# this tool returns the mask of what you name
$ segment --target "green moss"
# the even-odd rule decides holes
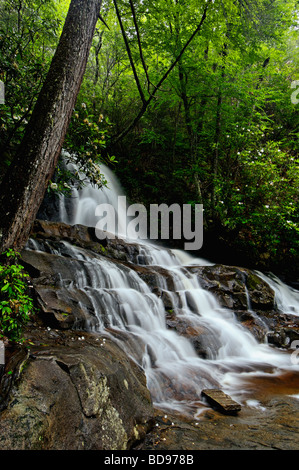
[[[250,273],[247,278],[247,287],[252,290],[255,290],[260,283],[261,285],[261,279],[257,276],[251,273]]]

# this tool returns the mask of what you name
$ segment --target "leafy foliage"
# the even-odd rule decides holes
[[[298,110],[291,102],[291,81],[297,78],[298,56],[295,22],[295,3],[261,1],[248,3],[246,8],[242,2],[219,2],[215,0],[210,6],[203,29],[194,39],[148,109],[146,114],[121,146],[117,148],[119,164],[117,170],[131,195],[146,204],[153,202],[203,202],[205,210],[205,224],[208,231],[218,232],[219,237],[251,254],[251,258],[257,262],[263,258],[279,263],[299,259],[298,238]],[[146,0],[141,3],[133,1],[139,26],[139,41],[134,27],[128,2],[118,2],[139,77],[145,94],[153,90],[152,85],[147,89],[147,79],[139,51],[141,44],[150,84],[157,83],[158,78],[175,58],[197,23],[204,2],[155,2]],[[102,110],[112,116],[116,128],[124,127],[123,116],[133,119],[139,95],[131,69],[126,67],[124,57],[122,74],[117,76],[110,69],[110,80],[116,79],[111,100],[104,100]],[[102,50],[113,52],[112,32],[105,32]],[[119,97],[124,113],[115,114],[111,105]],[[106,63],[100,62],[104,74]],[[131,84],[126,80],[131,73]]]
[[[1,255],[7,257],[7,262],[0,265],[0,336],[2,335],[6,336],[13,341],[20,341],[23,327],[29,320],[35,310],[32,298],[28,294],[28,274],[24,272],[24,267],[18,263],[19,254],[10,249]]]
[[[245,2],[230,0],[191,0],[187,3],[183,0],[103,0],[102,7],[84,79],[64,145],[70,162],[74,161],[80,168],[75,176],[61,163],[48,189],[68,194],[72,183],[83,186],[81,170],[86,173],[90,181],[99,186],[105,184],[101,170],[101,161],[114,166],[131,199],[148,205],[155,202],[204,203],[205,230],[248,253],[257,263],[261,258],[291,264],[298,259],[298,164],[299,106],[291,102],[291,82],[298,79],[299,56],[296,2],[262,0]],[[51,59],[70,0],[18,0],[3,0],[0,6],[0,78],[5,81],[7,96],[6,106],[0,106],[0,135],[2,146],[1,167],[5,166],[22,136]],[[198,25],[207,5],[206,16],[202,26],[157,91],[156,86],[174,61]],[[115,146],[115,139],[134,122],[130,133]],[[142,117],[137,113],[154,93]],[[124,27],[126,44],[119,19]]]
[[[3,0],[0,4],[0,79],[5,83],[5,105],[0,106],[0,148],[2,172],[9,163],[16,147],[20,142],[47,72],[53,51],[57,44],[61,23],[61,19],[56,16],[55,0]]]

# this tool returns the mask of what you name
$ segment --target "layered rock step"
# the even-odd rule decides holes
[[[70,226],[64,223],[36,220],[27,249],[22,251],[22,260],[31,277],[46,322],[49,326],[61,328],[84,327],[85,323],[97,324],[93,308],[84,292],[73,289],[73,296],[69,295],[71,290],[62,288],[60,278],[62,274],[73,283],[74,263],[76,263],[78,270],[86,273],[84,261],[73,260],[70,251],[65,247],[65,242],[75,247],[84,249],[88,258],[106,259],[114,263],[122,270],[133,269],[138,275],[163,302],[167,315],[167,326],[177,331],[182,335],[190,337],[200,357],[207,357],[202,341],[205,331],[196,332],[190,329],[188,324],[182,324],[182,320],[175,315],[175,311],[181,308],[179,297],[175,291],[172,277],[167,270],[160,266],[146,264],[140,246],[136,243],[129,243],[123,240],[104,237],[100,242],[95,236],[94,229],[80,225]],[[201,266],[185,266],[185,271],[197,277],[202,288],[214,295],[222,308],[232,310],[236,318],[259,342],[268,342],[277,347],[288,349],[292,341],[299,340],[299,317],[278,312],[273,289],[253,271],[243,268],[223,265]],[[192,311],[192,303],[188,302],[188,306]],[[160,288],[162,279],[164,288]],[[103,312],[103,322],[106,323]]]

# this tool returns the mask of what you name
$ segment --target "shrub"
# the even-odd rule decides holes
[[[29,320],[31,315],[35,310],[32,298],[28,294],[28,279],[29,275],[24,271],[24,267],[18,262],[19,254],[10,249],[1,254],[6,261],[0,265],[0,336],[6,336],[13,341],[21,341],[22,330],[24,326]]]

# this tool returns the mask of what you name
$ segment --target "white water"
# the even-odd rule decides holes
[[[236,321],[233,311],[221,308],[213,295],[201,288],[197,277],[186,270],[183,266],[211,264],[205,260],[198,258],[179,250],[166,250],[147,242],[140,243],[140,252],[148,265],[161,266],[166,269],[174,284],[174,289],[170,292],[162,275],[158,277],[158,287],[172,299],[173,313],[200,336],[206,354],[206,358],[199,357],[190,340],[182,336],[167,327],[163,302],[158,296],[151,292],[147,285],[134,270],[126,266],[117,265],[107,259],[91,257],[83,250],[65,243],[65,250],[74,258],[82,262],[76,273],[75,287],[81,289],[89,297],[99,321],[94,328],[108,336],[112,335],[145,370],[148,386],[152,394],[154,402],[162,408],[186,412],[190,409],[199,411],[202,404],[200,396],[202,388],[221,388],[241,403],[247,397],[243,384],[244,379],[256,374],[276,375],[285,371],[299,371],[299,366],[291,362],[290,354],[257,342],[253,335]],[[61,198],[60,211],[60,218],[62,222],[95,226],[97,221],[94,215],[95,207],[102,202],[108,202],[117,207],[117,195],[123,195],[122,189],[110,170],[104,168],[104,172],[109,184],[109,189],[99,190],[88,186],[82,190],[73,192],[72,215],[67,214],[65,200]],[[286,286],[271,280],[261,273],[261,278],[266,279],[277,292],[280,309],[291,303],[293,314],[299,314],[298,292],[291,290]]]
[[[96,208],[99,204],[110,204],[115,210],[118,222],[115,234],[121,237],[125,234],[127,229],[127,220],[126,213],[127,207],[123,200],[118,199],[118,195],[124,195],[121,186],[111,170],[106,166],[103,173],[108,184],[100,189],[89,184],[85,185],[83,189],[72,188],[71,200],[71,204],[67,204],[64,197],[60,197],[60,220],[70,225],[81,224],[86,226],[95,227],[99,219],[95,214]],[[69,171],[76,171],[76,166],[70,162],[67,166]],[[83,174],[80,174],[81,180],[86,180]]]
[[[263,279],[272,287],[275,292],[276,296],[276,301],[278,309],[282,312],[297,316],[299,316],[299,291],[296,290],[286,285],[276,276],[272,274],[268,276],[258,271],[257,270],[257,274]]]

